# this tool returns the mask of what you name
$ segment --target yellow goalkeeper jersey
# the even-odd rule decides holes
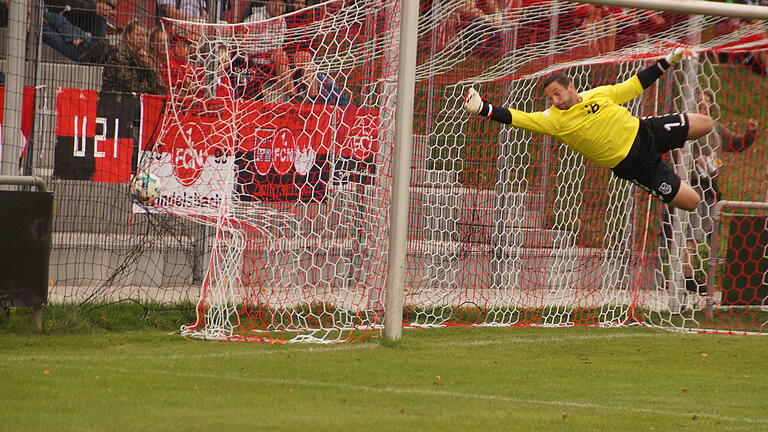
[[[639,77],[635,76],[626,81],[615,85],[602,86],[579,93],[583,101],[566,110],[561,110],[553,106],[541,112],[528,113],[520,110],[510,109],[512,120],[511,125],[534,132],[553,136],[601,167],[613,168],[626,157],[636,136],[639,126],[639,119],[633,116],[622,104],[640,95],[643,90]]]

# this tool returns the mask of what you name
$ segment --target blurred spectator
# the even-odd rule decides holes
[[[286,5],[283,0],[271,0],[261,3],[253,3],[242,21],[249,24],[240,28],[240,37],[241,43],[236,52],[232,53],[232,64],[230,78],[235,90],[235,97],[242,97],[259,100],[263,98],[265,90],[274,93],[288,94],[289,76],[288,57],[284,50],[284,46],[287,24],[283,16]]]
[[[331,76],[323,72],[318,72],[316,66],[311,59],[311,55],[307,52],[299,52],[294,58],[294,69],[291,75],[291,82],[293,89],[295,103],[329,104],[343,106],[347,106],[350,102],[350,98],[336,82]]]
[[[457,35],[461,35],[459,40],[464,53],[483,54],[492,47],[503,48],[499,34],[502,27],[502,7],[499,0],[462,0],[451,4],[455,12],[447,17],[438,30],[438,43],[442,46],[446,45]]]
[[[162,65],[167,62],[168,58],[169,39],[167,33],[162,26],[157,26],[149,33],[148,44],[148,49],[150,56],[156,65]]]
[[[692,185],[700,187],[704,199],[699,206],[702,219],[701,228],[706,232],[711,232],[711,223],[709,211],[717,201],[721,200],[721,193],[718,183],[718,177],[719,169],[722,165],[721,154],[725,152],[741,152],[746,150],[755,143],[757,136],[757,120],[749,119],[744,126],[745,133],[739,136],[731,132],[724,126],[720,117],[720,108],[716,102],[714,92],[710,89],[705,89],[697,93],[697,100],[698,111],[713,118],[715,122],[714,132],[697,140],[692,148],[696,165],[696,169],[692,176]],[[697,235],[697,240],[701,239],[703,235]]]
[[[585,31],[592,36],[589,41],[588,48],[590,54],[598,54],[612,51],[615,49],[617,29],[616,16],[621,13],[621,9],[613,7],[593,5],[584,5],[582,12],[585,16],[582,26]]]
[[[225,54],[217,61],[215,70],[206,70],[204,61],[198,64],[192,59],[197,51],[193,48],[201,42],[192,40],[184,34],[172,31],[169,37],[162,27],[158,26],[149,35],[149,52],[150,60],[157,70],[165,89],[179,97],[194,97],[203,98],[216,96],[221,97],[232,97],[230,84],[226,72],[228,59]],[[187,31],[187,35],[194,36],[194,34]]]
[[[303,9],[307,6],[307,4],[306,0],[287,0],[286,9],[285,13],[290,13]]]
[[[266,0],[262,1],[251,2],[250,7],[244,10],[244,15],[241,21],[245,23],[263,21],[284,15],[287,11],[287,5],[286,0]],[[275,30],[280,30],[277,26],[273,26]],[[284,22],[284,19],[278,21]],[[284,26],[282,31],[284,34]]]
[[[42,41],[73,61],[78,61],[90,44],[91,40],[89,36],[78,27],[74,26],[65,16],[52,13],[44,8],[43,16]]]
[[[768,52],[762,51],[755,51],[744,54],[740,53],[736,54],[724,53],[717,53],[717,60],[721,63],[730,63],[750,67],[753,72],[763,76],[768,76]],[[725,18],[714,25],[714,36],[717,37],[732,33],[746,26],[763,26],[764,24],[760,21],[741,18]],[[768,0],[719,0],[717,1],[732,3],[767,6]]]
[[[687,291],[704,295],[707,291],[706,274],[701,264],[694,259],[698,254],[699,245],[708,244],[714,227],[713,212],[715,206],[722,198],[719,182],[719,169],[722,165],[721,154],[725,152],[743,152],[755,143],[757,135],[757,121],[750,118],[744,126],[746,132],[739,137],[727,129],[722,123],[720,116],[720,108],[716,102],[715,94],[710,88],[696,92],[698,112],[712,117],[715,122],[714,132],[693,142],[692,151],[696,168],[691,173],[691,185],[702,198],[695,212],[690,213],[690,227],[687,231],[683,273]],[[669,223],[669,214],[664,214],[664,232],[667,239],[671,239],[672,232]]]
[[[147,46],[147,29],[135,19],[127,23],[121,36],[121,40],[117,47],[108,54],[104,71],[102,90],[130,93],[163,94],[166,90],[159,72],[153,67],[154,62],[149,53]]]
[[[173,19],[189,21],[197,21],[206,22],[208,18],[207,0],[157,0],[158,15]]]
[[[104,38],[107,34],[110,28],[114,29],[115,15],[118,4],[118,0],[45,0],[45,4],[50,12],[64,15],[70,22],[84,31],[89,33],[94,38]]]
[[[188,47],[188,43],[178,44],[171,44],[167,33],[162,26],[157,26],[149,33],[148,49],[149,57],[152,63],[152,67],[157,70],[159,75],[163,79],[164,87],[168,90],[172,89],[172,85],[177,85],[179,71],[182,69],[181,61],[177,60],[178,56],[183,59],[183,64],[188,66],[186,60],[189,52]],[[181,44],[184,48],[178,49],[174,47]]]
[[[697,107],[699,112],[711,116],[715,121],[715,132],[717,137],[716,146],[711,147],[716,151],[729,152],[742,152],[754,144],[756,137],[757,124],[755,119],[749,119],[745,126],[745,134],[741,136],[737,136],[728,130],[721,122],[721,111],[720,107],[716,101],[715,94],[712,90],[707,88],[697,93]]]
[[[98,64],[105,64],[108,54],[115,49],[109,39],[95,39],[91,38],[91,42],[81,50],[79,58],[79,63]]]
[[[647,10],[624,9],[620,9],[619,12],[615,12],[613,16],[618,25],[618,29],[616,33],[616,39],[615,48],[622,48],[645,40],[650,36],[665,31],[686,18],[685,15],[673,13]]]
[[[177,34],[173,34],[168,42],[168,50],[167,57],[164,49],[160,57],[161,72],[165,85],[177,94],[187,95],[188,94],[196,94],[199,89],[197,72],[193,66],[189,63],[189,57],[191,50],[191,41],[183,35]],[[163,33],[163,38],[168,39],[167,34]]]
[[[230,18],[228,18],[229,13],[232,9],[232,0],[218,0],[215,3],[210,0],[207,0],[209,5],[207,11],[208,17],[217,17],[220,22],[235,22]],[[214,8],[218,5],[218,13]]]
[[[750,67],[753,72],[759,75],[764,76],[768,76],[768,51],[752,51],[743,56],[741,62],[742,64]]]

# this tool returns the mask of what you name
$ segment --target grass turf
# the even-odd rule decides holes
[[[679,334],[640,328],[605,329],[593,328],[478,328],[406,329],[400,342],[374,339],[368,342],[343,345],[275,345],[189,341],[167,331],[150,326],[136,330],[104,332],[62,332],[40,336],[27,331],[4,332],[0,346],[0,393],[4,402],[0,430],[146,431],[359,430],[403,431],[488,430],[590,430],[768,430],[768,410],[763,402],[768,386],[762,361],[768,356],[768,339],[761,337]]]

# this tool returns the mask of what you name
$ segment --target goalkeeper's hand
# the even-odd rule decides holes
[[[470,88],[470,89],[466,96],[464,101],[463,108],[467,111],[474,114],[479,114],[483,106],[483,102],[478,92],[474,88]]]
[[[676,48],[670,53],[665,57],[665,59],[669,65],[673,65],[680,62],[683,59],[685,52],[684,48],[679,47],[677,48]]]

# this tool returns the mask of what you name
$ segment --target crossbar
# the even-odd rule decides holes
[[[626,8],[643,9],[647,9],[668,12],[676,12],[689,14],[713,16],[723,16],[739,18],[768,20],[768,7],[738,4],[720,3],[718,2],[699,0],[585,0],[565,0],[571,2],[586,3]]]

